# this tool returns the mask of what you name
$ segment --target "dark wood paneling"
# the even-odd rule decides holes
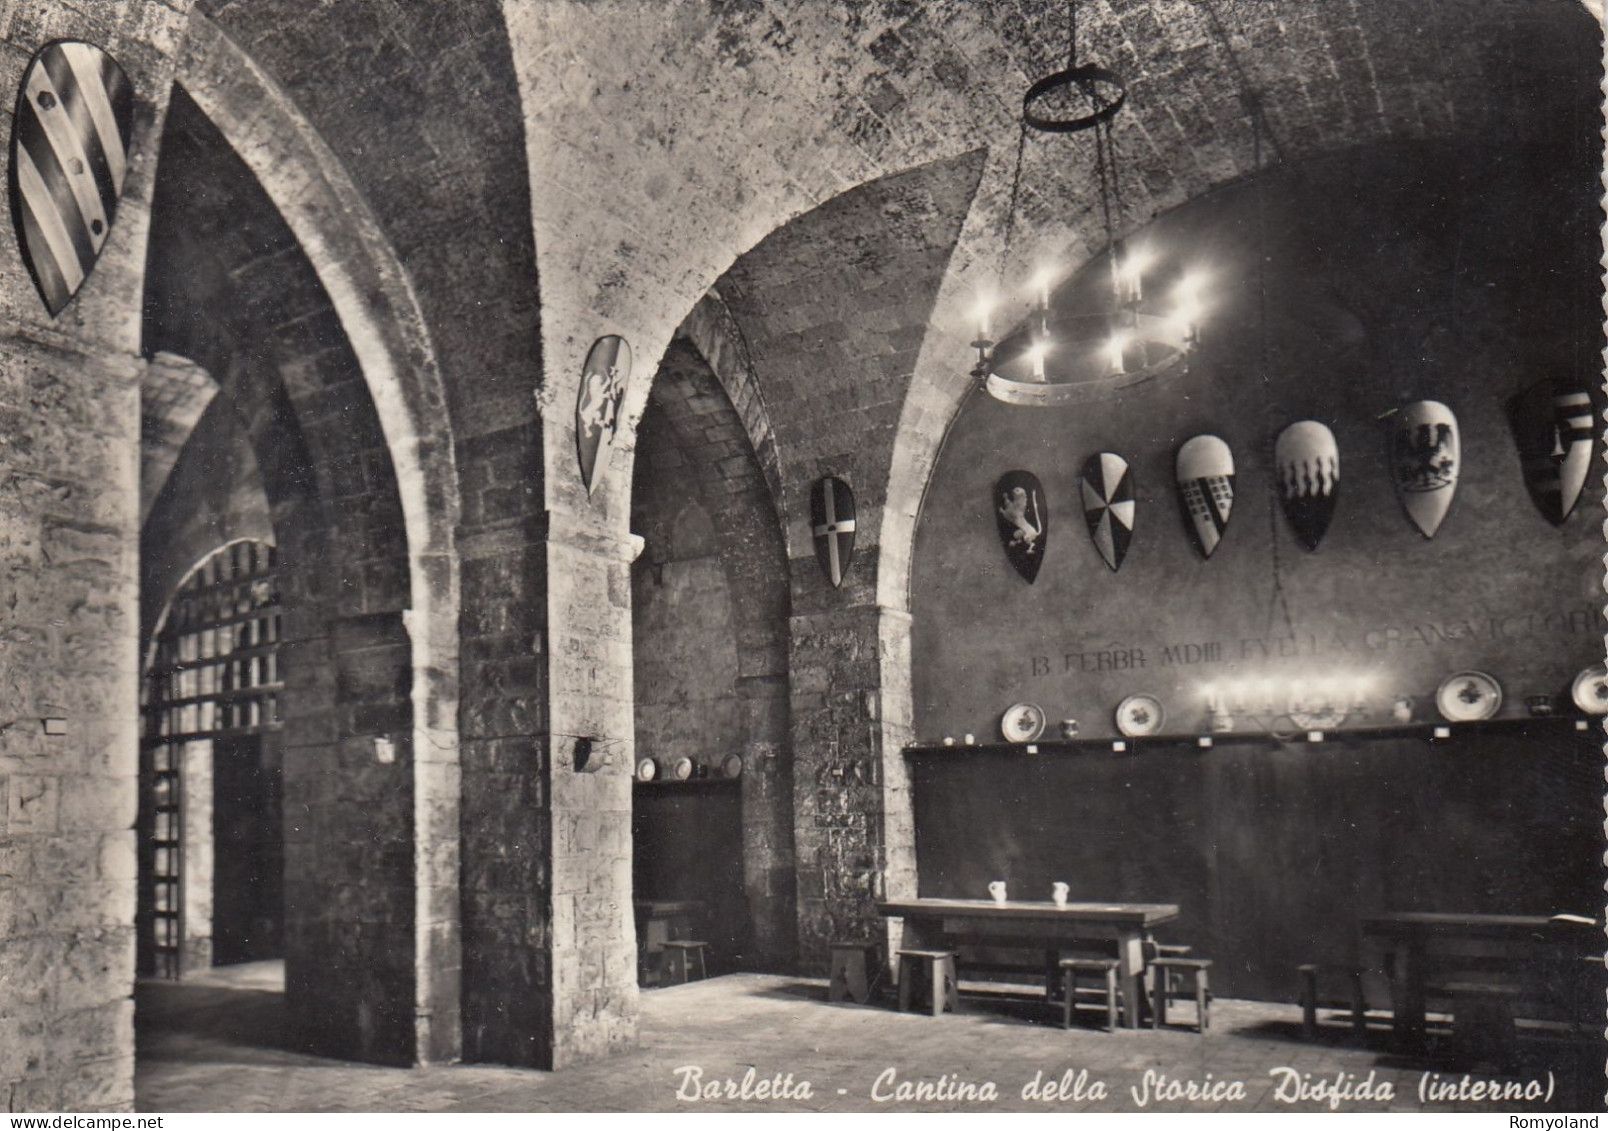
[[[1320,745],[1238,741],[1203,751],[1185,743],[1126,756],[1100,752],[927,754],[912,758],[920,895],[984,898],[989,880],[1006,879],[1013,898],[1048,899],[1052,882],[1068,882],[1072,899],[1176,902],[1182,914],[1162,937],[1190,943],[1214,961],[1214,987],[1227,996],[1294,1001],[1299,963],[1355,964],[1366,959],[1357,917],[1389,910],[1596,914],[1602,904],[1600,750],[1590,738],[1555,727],[1472,732],[1438,744],[1408,736],[1332,739]]]
[[[744,968],[749,944],[749,917],[743,888],[742,799],[737,780],[722,780],[687,784],[635,785],[633,792],[633,899],[658,901],[697,900],[708,908],[704,922],[695,929],[711,947],[708,958],[711,969]]]

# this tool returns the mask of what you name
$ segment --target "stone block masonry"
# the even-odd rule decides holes
[[[137,556],[140,357],[127,312],[137,309],[155,144],[172,76],[171,50],[187,6],[110,2],[74,7],[35,0],[11,5],[0,31],[0,85],[9,100],[31,55],[52,38],[73,37],[103,44],[128,71],[137,95],[134,136],[122,203],[99,262],[81,292],[55,320],[48,319],[9,235],[0,245],[0,600],[0,686],[5,704],[0,730],[0,1093],[10,1110],[119,1110],[133,1102],[133,1003],[137,733]],[[64,719],[57,733],[45,733],[45,718]]]

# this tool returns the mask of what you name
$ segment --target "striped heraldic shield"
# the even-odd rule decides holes
[[[123,68],[102,49],[81,41],[57,40],[41,48],[26,69],[18,95],[10,151],[10,193],[14,223],[23,258],[51,316],[57,315],[77,292],[95,265],[108,237],[125,179],[133,112],[133,89]]]

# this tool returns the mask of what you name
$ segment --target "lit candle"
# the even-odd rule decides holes
[[[978,340],[985,340],[989,338],[991,327],[990,323],[992,304],[988,297],[980,297],[976,309],[976,315],[978,326]]]
[[[1030,353],[1032,364],[1032,373],[1034,380],[1042,382],[1045,380],[1045,355],[1047,351],[1046,345],[1040,341],[1035,341],[1030,348]]]
[[[1109,341],[1107,347],[1109,358],[1109,374],[1114,375],[1119,375],[1125,372],[1124,359],[1124,338],[1120,335],[1114,335]]]
[[[1038,304],[1040,308],[1048,309],[1050,298],[1051,273],[1048,268],[1042,268],[1035,277],[1034,286],[1038,293]]]
[[[1370,680],[1365,676],[1358,676],[1353,679],[1352,688],[1352,705],[1359,710],[1366,707],[1367,697],[1370,686]]]
[[[1113,272],[1114,286],[1118,302],[1124,304],[1137,304],[1142,298],[1142,281],[1144,268],[1147,264],[1146,257],[1119,240],[1113,248]]]
[[[1200,314],[1199,289],[1200,281],[1198,276],[1192,274],[1184,276],[1174,293],[1176,308],[1174,317],[1183,328],[1183,337],[1187,344],[1193,345],[1198,341]]]

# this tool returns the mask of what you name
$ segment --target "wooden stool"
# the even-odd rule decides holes
[[[697,957],[699,969],[699,979],[708,978],[705,962],[705,952],[708,946],[707,942],[688,940],[671,940],[662,944],[667,958],[669,980],[673,983],[678,982],[685,983],[689,981],[689,952]]]
[[[868,952],[872,951],[876,944],[865,942],[833,942],[831,946],[831,961],[829,981],[829,1001],[838,1002],[848,998],[860,1004],[866,1003],[870,996]]]
[[[1318,1028],[1317,1013],[1320,1004],[1318,994],[1318,966],[1308,963],[1297,968],[1302,980],[1301,1001],[1303,1016],[1303,1037],[1311,1041],[1316,1038]],[[1367,1006],[1363,986],[1363,970],[1353,969],[1348,972],[1351,986],[1350,1008],[1353,1031],[1359,1037],[1367,1033]]]
[[[902,950],[897,952],[899,964],[899,1011],[908,1011],[913,995],[913,976],[918,967],[922,970],[930,990],[932,1016],[939,1017],[946,1005],[953,1012],[959,1012],[958,986],[954,952],[942,951]]]
[[[1205,1033],[1209,1025],[1209,969],[1212,964],[1210,959],[1179,957],[1162,957],[1154,960],[1150,965],[1153,970],[1151,1027],[1154,1029],[1166,1024],[1166,1010],[1169,999],[1182,994],[1173,981],[1174,974],[1192,976],[1197,1018],[1197,1032]]]
[[[1105,1030],[1110,1032],[1115,1030],[1118,1013],[1118,960],[1105,958],[1070,958],[1061,960],[1059,964],[1063,982],[1063,1029],[1071,1029],[1078,987],[1078,977],[1085,974],[1104,977],[1104,984],[1106,1015]]]
[[[1186,944],[1172,944],[1158,943],[1148,935],[1143,941],[1143,955],[1146,962],[1145,979],[1146,1009],[1153,994],[1152,982],[1157,974],[1150,964],[1157,958],[1172,957],[1188,957],[1192,952],[1192,947]],[[1167,987],[1171,990],[1175,989],[1174,985]]]

